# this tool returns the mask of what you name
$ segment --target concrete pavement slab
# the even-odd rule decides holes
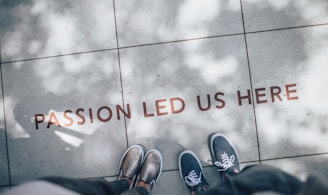
[[[177,159],[180,152],[185,149],[193,150],[199,157],[211,185],[215,185],[218,181],[216,169],[212,164],[208,148],[208,135],[218,131],[228,136],[236,146],[242,166],[263,162],[303,176],[302,171],[328,175],[325,166],[328,149],[327,103],[328,25],[327,1],[322,0],[278,1],[245,0],[165,1],[137,0],[125,1],[121,0],[92,2],[82,1],[64,1],[56,2],[15,0],[0,2],[0,49],[4,91],[5,115],[0,111],[0,186],[6,187],[9,183],[6,136],[8,140],[9,161],[12,185],[31,179],[48,175],[56,175],[90,179],[102,177],[115,181],[119,160],[128,145],[143,144],[147,149],[156,148],[162,152],[164,160],[164,171],[152,194],[190,194],[179,176]]]
[[[95,2],[72,0],[74,1],[44,1],[40,0],[34,1],[29,0],[25,1],[0,1],[0,14],[2,62],[66,54],[112,48],[116,48],[116,42],[115,25],[113,5],[112,1],[107,1],[103,0]]]
[[[159,1],[143,0],[133,1],[115,0],[118,36],[120,47],[135,45],[154,43],[196,38],[229,34],[242,33],[243,31],[240,2],[239,0],[219,1],[214,0],[198,1],[185,1],[163,0]]]
[[[234,36],[184,42],[124,49],[120,51],[122,71],[122,77],[125,103],[129,103],[131,108],[131,118],[127,119],[128,137],[129,144],[136,143],[143,143],[148,149],[154,147],[162,151],[164,158],[164,170],[177,169],[177,156],[184,149],[192,149],[202,161],[207,162],[210,158],[207,142],[209,134],[216,132],[220,132],[227,135],[234,143],[238,143],[238,147],[241,161],[251,161],[258,160],[258,153],[255,124],[252,105],[247,104],[243,105],[238,105],[238,91],[245,93],[250,87],[249,73],[243,36]]]
[[[325,0],[302,0],[298,1],[288,0],[280,1],[282,0],[272,0],[268,1],[260,0],[242,0],[245,28],[246,32],[250,32],[268,30],[310,25],[323,24],[328,24],[328,2]]]
[[[10,63],[3,65],[6,117],[12,183],[16,184],[31,179],[48,175],[57,175],[69,177],[88,178],[108,176],[116,174],[119,160],[127,145],[123,118],[119,119],[116,111],[118,107],[123,107],[117,57],[117,51],[108,51],[106,52],[94,53],[28,61],[18,63]]]
[[[327,53],[328,49],[328,25],[304,28],[252,34],[247,35],[247,39],[249,56],[254,93],[256,105],[256,113],[261,155],[262,159],[267,159],[299,155],[313,154],[327,152],[328,148],[327,141],[328,137],[326,120],[328,115],[328,107],[326,103],[328,91],[327,69],[326,65],[328,61]]]
[[[0,90],[0,186],[5,185],[9,185],[9,181],[8,162],[7,147],[5,129],[4,112],[3,101],[3,97],[2,90]],[[0,76],[0,82],[2,82],[1,75]]]
[[[307,176],[311,175],[316,176],[328,178],[328,169],[326,165],[326,163],[328,159],[328,154],[323,154],[319,155],[312,155],[293,158],[277,159],[275,160],[263,161],[263,164],[265,164],[277,167],[295,176],[303,181],[305,181],[307,177]]]
[[[4,192],[5,191],[11,189],[8,187],[0,187],[0,193]]]

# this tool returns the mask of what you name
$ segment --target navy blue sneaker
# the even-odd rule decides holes
[[[219,170],[222,179],[224,180],[224,178],[225,174],[232,175],[234,175],[240,171],[238,155],[234,146],[228,138],[222,134],[218,133],[217,133],[210,135],[209,143],[210,153],[211,151],[212,160],[214,163],[214,165],[218,167],[218,172]]]
[[[181,177],[184,182],[192,194],[192,192],[198,192],[206,190],[209,186],[207,182],[203,171],[202,166],[198,158],[195,154],[195,153],[189,150],[184,150],[179,156],[179,169]]]

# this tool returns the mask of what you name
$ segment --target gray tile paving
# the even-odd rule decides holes
[[[39,0],[37,1],[2,1],[0,5],[0,24],[2,27],[0,31],[1,35],[2,61],[8,61],[26,59],[48,56],[102,49],[115,48],[116,46],[115,24],[112,1],[108,1],[102,0],[95,3],[84,0],[82,1],[59,1],[47,2]]]
[[[259,31],[274,29],[286,28],[293,27],[310,25],[323,24],[328,24],[328,3],[326,0],[296,1],[292,1],[288,0],[284,1],[276,0],[269,1],[259,0],[242,0],[244,17],[245,24],[245,28],[246,32]]]
[[[8,165],[7,150],[5,139],[5,134],[3,129],[2,128],[0,135],[0,147],[1,145],[0,152],[0,186],[5,185],[9,185],[9,180]]]
[[[182,1],[166,0],[156,1],[146,0],[130,1],[118,0],[115,1],[118,27],[118,36],[120,46],[128,46],[177,40],[220,35],[238,33],[242,33],[243,31],[242,21],[240,9],[240,0],[220,1],[215,1],[211,0],[203,1]]]
[[[304,181],[305,181],[308,175],[314,175],[328,178],[328,169],[326,165],[326,163],[328,159],[328,154],[323,154],[321,155],[313,155],[294,158],[281,159],[277,160],[263,161],[263,164],[265,164],[281,168],[283,170],[291,174]]]
[[[29,179],[47,175],[57,175],[86,178],[92,177],[109,176],[117,173],[118,162],[112,159],[119,159],[126,146],[124,124],[124,120],[116,117],[116,105],[122,106],[122,99],[120,89],[118,64],[116,51],[107,51],[109,52],[94,53],[31,61],[3,65],[4,81],[5,102],[8,138],[12,183],[16,184]]]
[[[245,91],[250,88],[250,83],[244,45],[244,40],[242,36],[235,36],[206,40],[201,40],[186,42],[126,49],[121,51],[122,78],[125,97],[125,102],[131,104],[132,116],[127,122],[129,143],[143,143],[148,147],[157,147],[164,153],[164,169],[177,169],[176,159],[180,151],[186,148],[196,151],[202,161],[207,162],[210,158],[207,145],[208,134],[215,132],[221,132],[227,134],[236,143],[240,150],[240,157],[242,161],[258,160],[257,145],[253,109],[251,105],[238,106],[237,90]],[[208,110],[204,109],[208,106],[207,94],[209,94],[211,106]],[[197,96],[200,96],[200,102],[197,104]],[[199,105],[205,110],[201,112]],[[169,105],[172,100],[173,106]]]
[[[11,190],[10,189],[9,187],[0,187],[0,193],[1,193],[7,190]]]
[[[9,178],[8,167],[7,148],[6,142],[5,127],[4,115],[3,98],[2,91],[1,89],[0,92],[0,186],[5,185],[9,185]],[[0,84],[2,80],[0,74]]]
[[[328,22],[327,1],[321,0],[283,1],[239,0],[221,1],[209,0],[200,2],[192,1],[126,1],[120,0],[92,3],[85,1],[52,1],[0,1],[0,31],[1,65],[4,88],[5,116],[0,111],[0,186],[5,187],[9,185],[6,145],[6,137],[8,137],[9,162],[12,185],[34,178],[47,175],[57,175],[81,178],[91,178],[104,177],[110,180],[116,179],[119,160],[127,146],[137,143],[144,144],[147,149],[156,148],[162,151],[164,159],[164,171],[152,194],[189,194],[179,175],[177,157],[182,150],[191,149],[200,157],[210,184],[214,185],[219,182],[215,168],[211,166],[207,140],[209,133],[220,132],[226,134],[236,146],[243,166],[261,162],[279,167],[303,178],[309,173],[328,175],[325,165],[328,151],[327,138],[327,82]],[[264,31],[243,35],[243,23],[247,32]],[[79,55],[57,56],[81,52]]]
[[[326,120],[328,111],[325,101],[328,93],[328,82],[326,74],[327,70],[326,66],[328,58],[325,54],[328,50],[327,44],[328,26],[317,26],[317,27],[287,30],[247,35],[249,57],[253,82],[253,88],[259,90],[253,94],[259,98],[256,105],[256,112],[261,154],[262,159],[266,159],[290,156],[327,152],[328,146],[326,141],[328,137]],[[281,91],[278,95],[272,95],[271,91],[275,94]]]

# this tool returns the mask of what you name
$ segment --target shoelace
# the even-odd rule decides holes
[[[235,157],[234,155],[230,155],[230,158],[226,152],[224,152],[221,156],[222,162],[216,161],[214,164],[218,167],[218,171],[225,171],[229,168],[233,166],[234,166],[234,165],[233,161],[234,162]]]
[[[198,185],[200,182],[201,184],[201,175],[202,175],[201,171],[199,177],[196,172],[195,171],[195,170],[191,171],[184,179],[185,179],[185,183],[190,186],[192,187]]]

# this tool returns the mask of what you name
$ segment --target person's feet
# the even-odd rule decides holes
[[[145,188],[150,193],[160,176],[162,171],[163,161],[161,153],[157,150],[155,149],[151,149],[153,150],[148,151],[146,155],[145,156],[142,167],[140,173],[138,177],[136,186],[141,186]]]
[[[202,191],[207,189],[209,186],[204,175],[203,169],[201,164],[197,156],[193,152],[189,150],[184,150],[179,156],[179,169],[181,177],[184,182],[192,194],[196,194],[196,192]]]
[[[129,188],[131,189],[134,185],[139,169],[143,160],[144,155],[144,151],[142,146],[138,145],[132,145],[132,146],[128,148],[122,156],[121,161],[120,159],[119,169],[118,180],[127,179],[129,182]]]
[[[212,157],[214,164],[214,165],[218,167],[218,170],[221,174],[221,178],[224,179],[225,174],[233,175],[239,172],[240,170],[238,156],[235,147],[227,137],[219,133],[215,133],[210,136],[209,142],[209,146]]]

